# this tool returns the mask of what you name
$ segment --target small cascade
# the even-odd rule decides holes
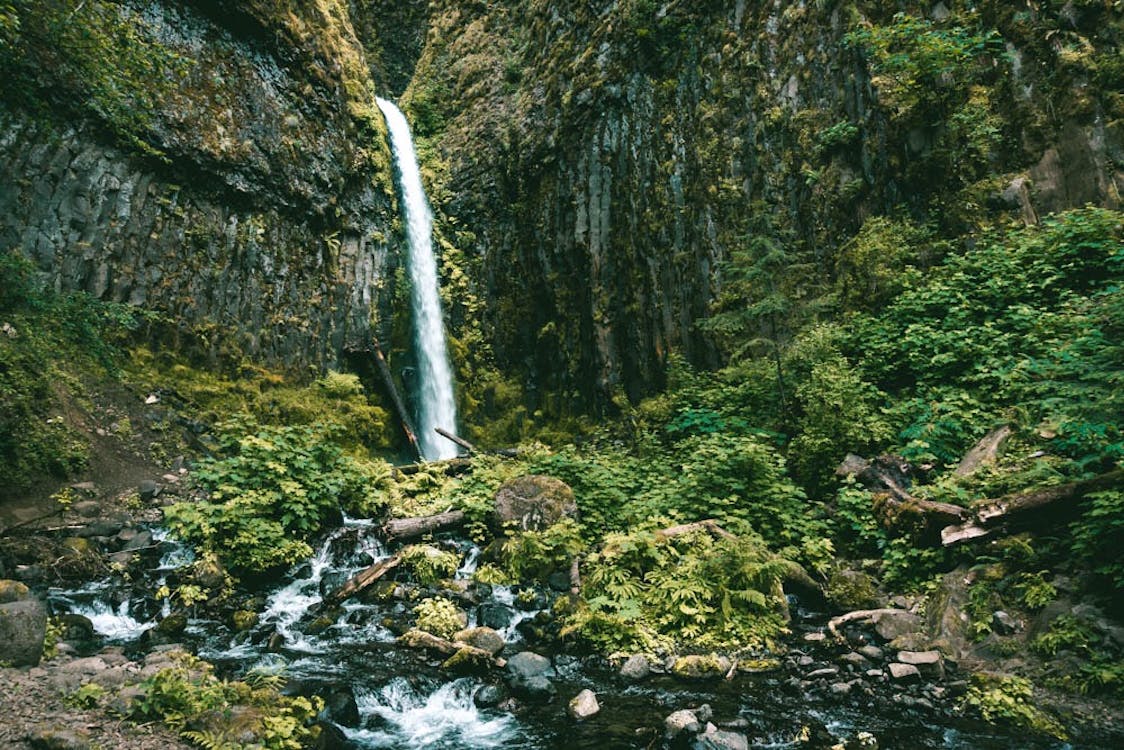
[[[456,409],[453,390],[453,379],[447,351],[439,293],[437,265],[432,243],[432,217],[422,183],[408,122],[400,110],[392,102],[376,97],[377,103],[384,115],[390,132],[391,144],[398,170],[404,219],[408,229],[409,268],[418,375],[417,394],[418,403],[417,426],[420,448],[426,461],[456,457],[457,446],[436,434],[434,428],[456,430]]]
[[[519,735],[511,715],[499,714],[488,716],[474,705],[473,696],[480,683],[464,677],[432,688],[432,692],[428,693],[415,689],[406,678],[396,677],[378,691],[357,691],[356,701],[364,723],[378,728],[346,731],[350,740],[366,748],[413,748],[436,747],[492,748],[509,746]]]

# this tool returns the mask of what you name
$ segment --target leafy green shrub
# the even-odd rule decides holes
[[[540,531],[520,531],[508,532],[501,549],[505,568],[515,580],[545,580],[552,572],[562,569],[568,569],[574,557],[586,548],[581,527],[574,519],[564,519]]]
[[[211,665],[186,654],[175,654],[179,665],[162,669],[139,684],[142,694],[132,705],[131,718],[138,720],[160,720],[192,742],[203,747],[252,746],[273,750],[298,750],[318,737],[319,729],[314,723],[323,703],[319,697],[282,696],[279,691],[285,681],[280,675],[252,672],[242,681],[231,682],[220,680],[213,675]]]
[[[465,624],[462,611],[452,602],[447,599],[439,597],[422,599],[412,610],[416,616],[416,624],[417,628],[442,638],[450,639],[455,633],[463,628]]]
[[[1066,738],[1065,729],[1058,721],[1035,706],[1031,683],[1023,677],[995,675],[978,673],[973,675],[971,683],[962,705],[977,712],[984,720],[997,723],[1004,722],[1062,739]]]
[[[1124,559],[1121,554],[1124,544],[1124,492],[1117,490],[1107,490],[1089,495],[1089,506],[1078,520],[1072,524],[1075,551],[1083,560],[1092,565],[1094,571],[1106,577],[1118,592],[1124,589]]]
[[[259,572],[298,561],[312,553],[307,540],[342,509],[358,515],[368,515],[380,503],[379,476],[372,467],[343,454],[323,430],[308,426],[280,427],[252,426],[240,421],[224,424],[220,437],[221,457],[203,461],[193,475],[196,482],[211,493],[206,501],[178,503],[164,510],[168,525],[180,538],[203,551],[215,553],[229,569],[238,572]]]
[[[402,549],[399,554],[405,567],[411,571],[416,581],[423,585],[431,585],[441,580],[451,578],[457,570],[459,563],[459,559],[457,555],[449,551],[441,550],[429,545],[411,545]]]
[[[785,600],[779,584],[795,564],[769,552],[759,537],[717,538],[703,531],[666,538],[654,530],[607,536],[602,550],[585,561],[581,605],[564,614],[563,636],[574,635],[601,652],[667,650],[674,645],[708,648],[758,649],[767,647],[784,629]]]

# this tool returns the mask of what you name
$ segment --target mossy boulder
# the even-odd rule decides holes
[[[727,657],[714,654],[706,655],[689,655],[676,658],[671,668],[671,672],[674,676],[684,679],[699,680],[724,678],[731,668],[731,661]]]
[[[459,631],[453,635],[454,642],[463,643],[494,655],[499,654],[505,646],[505,641],[496,631],[488,627],[477,627]]]
[[[869,575],[860,571],[844,569],[835,571],[828,580],[825,593],[828,601],[833,607],[840,611],[850,611],[862,609],[872,609],[878,607],[880,603],[880,597],[874,581]]]
[[[37,665],[42,657],[46,629],[47,615],[45,606],[37,598],[29,598],[18,601],[0,604],[0,662],[17,667]]]
[[[236,632],[242,632],[250,630],[258,624],[259,617],[256,612],[249,610],[237,610],[231,616],[231,625]]]
[[[28,587],[20,582],[8,579],[4,579],[0,581],[0,604],[4,604],[19,601],[26,599],[29,593]]]
[[[566,518],[576,517],[578,510],[573,491],[567,484],[553,477],[542,475],[524,475],[505,482],[496,492],[493,520],[497,529],[512,524],[522,531],[540,531]]]

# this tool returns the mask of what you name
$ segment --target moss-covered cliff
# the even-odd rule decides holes
[[[0,67],[5,81],[0,119],[1,246],[23,249],[60,288],[85,290],[100,298],[144,304],[168,314],[180,327],[212,331],[210,345],[296,366],[334,363],[345,345],[365,340],[372,316],[387,312],[396,244],[394,194],[385,127],[373,103],[374,88],[364,50],[356,39],[345,4],[332,0],[311,3],[248,1],[235,4],[50,0],[35,3],[18,0],[5,9]]]
[[[522,374],[530,405],[555,413],[605,408],[625,394],[632,399],[660,384],[668,351],[679,350],[699,364],[715,361],[714,342],[694,328],[722,294],[724,262],[758,236],[785,247],[790,298],[821,298],[845,276],[877,274],[869,265],[893,260],[848,257],[848,242],[870,220],[930,228],[944,238],[1085,203],[1119,206],[1122,181],[1121,10],[1111,3],[657,2],[471,4],[449,0],[433,4],[424,51],[405,99],[425,149],[446,246],[448,293],[458,334],[488,343],[501,369]]]

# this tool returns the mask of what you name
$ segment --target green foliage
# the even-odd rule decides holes
[[[225,566],[240,572],[259,572],[296,562],[312,553],[307,541],[342,509],[358,515],[368,515],[380,504],[379,475],[372,467],[343,454],[324,429],[302,426],[280,427],[253,426],[237,421],[222,425],[220,436],[220,457],[203,461],[193,475],[197,483],[211,494],[205,501],[177,503],[165,510],[167,524],[180,538],[204,551],[216,554]]]
[[[794,564],[770,552],[760,538],[747,533],[737,538],[716,538],[703,530],[668,538],[652,530],[608,535],[600,552],[588,558],[584,566],[583,601],[576,610],[566,613],[563,636],[574,635],[600,651],[624,651],[665,650],[673,644],[703,648],[764,649],[783,631],[785,603],[780,584]]]
[[[298,750],[314,740],[320,731],[313,723],[323,704],[319,698],[281,696],[282,679],[276,674],[251,673],[242,681],[231,682],[220,680],[213,675],[210,665],[185,654],[178,654],[179,665],[162,669],[138,685],[143,693],[132,705],[132,718],[146,721],[161,720],[186,739],[204,748],[259,747],[269,750]]]
[[[64,703],[68,706],[80,710],[87,710],[95,708],[106,693],[105,688],[96,683],[85,683],[75,690],[68,693],[64,696]]]
[[[453,635],[464,627],[465,623],[462,612],[453,602],[441,597],[425,598],[415,606],[413,611],[416,616],[416,624],[417,628],[442,638],[451,639]]]
[[[928,267],[948,250],[943,244],[936,241],[930,228],[917,226],[913,221],[883,216],[875,216],[867,219],[855,236],[843,243],[836,255],[836,293],[843,310],[870,311],[878,310],[897,295],[915,276],[917,270]]]
[[[535,580],[544,581],[553,572],[560,569],[567,569],[575,556],[585,549],[581,526],[572,519],[564,519],[540,531],[508,531],[502,546],[502,557],[506,571],[516,580]]]
[[[1032,610],[1042,609],[1057,597],[1057,589],[1045,579],[1048,571],[1041,571],[1034,573],[1023,573],[1015,587],[1020,591],[1020,599],[1025,606]]]
[[[1088,507],[1079,519],[1071,525],[1074,542],[1073,547],[1078,556],[1100,575],[1105,576],[1117,591],[1124,591],[1124,560],[1120,554],[1124,546],[1124,492],[1117,490],[1107,490],[1091,494],[1088,499]]]
[[[1052,621],[1048,630],[1033,640],[1031,644],[1031,649],[1045,657],[1054,657],[1061,651],[1069,650],[1087,655],[1098,642],[1098,637],[1087,622],[1071,615],[1061,615]]]
[[[405,567],[412,572],[415,580],[421,585],[431,585],[453,576],[459,566],[459,559],[457,555],[451,552],[438,549],[429,545],[411,545],[402,549],[399,554]]]
[[[84,390],[79,384],[81,379],[114,376],[120,353],[119,342],[139,325],[143,315],[129,306],[97,301],[83,293],[57,294],[43,284],[32,263],[16,253],[0,253],[0,484],[17,491],[25,489],[46,475],[62,479],[86,467],[90,453],[85,438],[73,429],[66,413],[80,411],[78,401]]]
[[[969,688],[962,705],[977,712],[986,721],[997,723],[1006,723],[1066,740],[1066,730],[1057,720],[1045,713],[1035,705],[1031,683],[1023,677],[982,674],[974,674]]]

